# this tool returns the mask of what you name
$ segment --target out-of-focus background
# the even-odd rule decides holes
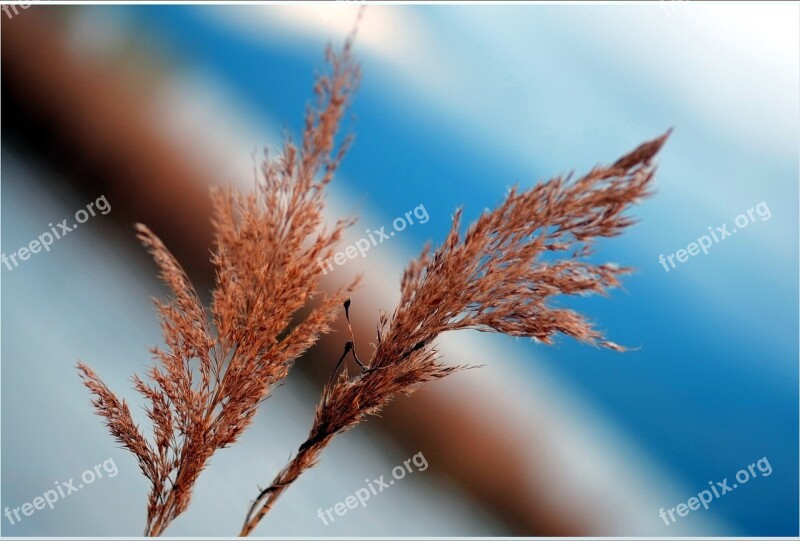
[[[383,414],[334,441],[320,464],[292,486],[256,532],[269,536],[720,535],[798,535],[798,5],[713,5],[663,1],[645,5],[368,6],[354,47],[365,74],[348,125],[357,139],[331,189],[330,217],[357,213],[361,219],[344,245],[418,208],[415,224],[325,276],[330,288],[364,272],[365,283],[353,298],[354,325],[363,344],[371,340],[378,308],[393,308],[403,267],[428,241],[441,242],[458,205],[470,219],[497,203],[513,183],[526,187],[555,175],[608,162],[673,126],[675,131],[659,156],[658,193],[635,209],[641,222],[623,236],[602,243],[595,258],[638,268],[610,298],[567,299],[563,303],[588,313],[613,340],[637,349],[620,355],[562,339],[553,347],[473,332],[443,337],[440,346],[446,362],[483,364],[393,403]],[[139,535],[144,526],[147,485],[131,456],[117,447],[93,412],[73,366],[78,359],[89,363],[147,424],[128,377],[151,363],[147,348],[161,341],[150,297],[164,294],[153,265],[135,239],[131,224],[146,222],[180,258],[201,292],[211,287],[208,185],[253,183],[253,153],[280,144],[283,131],[298,134],[326,43],[340,44],[355,22],[358,6],[338,2],[285,6],[17,6],[2,13],[2,252],[11,255],[94,201],[97,212],[49,248],[2,267],[2,507],[13,509],[110,458],[119,472],[106,476],[19,521],[0,516],[3,536]],[[258,485],[265,486],[305,438],[323,382],[340,352],[345,329],[340,328],[299,362],[285,384],[276,390],[239,444],[216,455],[196,486],[192,506],[167,530],[168,535],[235,535]],[[317,515],[418,452],[429,464],[326,526]],[[658,514],[757,463],[747,483],[669,525]],[[668,271],[659,261],[723,224],[737,232]]]

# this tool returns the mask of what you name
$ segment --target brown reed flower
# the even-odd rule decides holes
[[[401,299],[392,316],[380,313],[376,348],[370,362],[364,363],[356,356],[354,342],[347,342],[342,360],[350,352],[362,367],[362,373],[351,380],[345,371],[326,385],[307,440],[300,446],[297,454],[252,504],[239,535],[248,536],[291,483],[318,461],[320,454],[336,434],[348,430],[368,416],[376,413],[398,393],[410,393],[420,384],[444,377],[463,367],[442,365],[433,342],[443,332],[466,328],[532,338],[550,345],[555,334],[563,334],[584,342],[621,351],[625,348],[610,342],[581,315],[571,310],[554,307],[551,300],[560,295],[603,293],[619,285],[619,277],[631,271],[611,264],[594,264],[585,260],[597,238],[617,236],[634,222],[622,213],[648,195],[655,170],[652,160],[670,133],[643,144],[610,166],[597,167],[575,181],[560,176],[523,192],[513,189],[494,211],[484,213],[461,235],[461,211],[456,213],[451,230],[440,247],[433,254],[428,247],[407,268],[401,281]],[[349,324],[349,300],[344,304]]]
[[[145,535],[158,536],[188,506],[194,483],[214,452],[235,442],[251,421],[260,403],[269,396],[273,385],[286,376],[294,360],[315,343],[320,335],[328,332],[342,302],[356,282],[327,297],[299,323],[292,319],[318,291],[322,271],[315,261],[330,257],[344,230],[353,220],[339,220],[332,229],[323,227],[325,188],[330,183],[350,143],[349,137],[336,144],[340,123],[359,80],[359,67],[351,56],[351,39],[340,55],[327,50],[329,73],[318,76],[314,89],[317,103],[307,109],[302,143],[298,146],[287,139],[277,160],[265,155],[261,170],[262,178],[253,193],[244,195],[234,190],[212,190],[215,249],[211,257],[217,273],[210,309],[207,313],[183,269],[157,236],[144,225],[137,225],[138,237],[152,254],[173,298],[155,301],[167,349],[152,348],[156,363],[147,372],[150,383],[133,376],[134,387],[151,403],[145,410],[153,425],[153,436],[149,441],[135,424],[125,401],[118,399],[88,366],[78,363],[82,379],[94,397],[93,404],[118,442],[136,456],[141,470],[151,483]]]

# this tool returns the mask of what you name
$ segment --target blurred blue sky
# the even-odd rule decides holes
[[[635,210],[642,222],[623,238],[604,242],[597,256],[639,269],[610,300],[568,302],[591,314],[614,340],[642,349],[622,356],[562,341],[554,350],[536,351],[619,422],[654,455],[680,473],[698,491],[766,455],[776,473],[716,503],[714,509],[750,534],[784,535],[798,532],[798,97],[797,6],[698,8],[681,5],[670,11],[653,6],[416,6],[385,8],[408,51],[389,43],[363,50],[364,80],[354,107],[357,144],[343,166],[352,192],[390,217],[424,202],[432,219],[424,228],[411,228],[404,241],[415,246],[444,237],[454,207],[464,205],[468,218],[495,204],[514,182],[526,187],[548,176],[613,160],[642,141],[676,128],[659,159],[658,194]],[[312,78],[309,66],[320,66],[320,40],[277,41],[265,12],[262,34],[236,32],[240,20],[229,9],[136,8],[141,28],[173,55],[198,64],[224,80],[254,111],[296,129]],[[658,255],[674,253],[707,232],[708,227],[726,223],[764,201],[772,214],[668,273],[658,263]],[[382,55],[415,57],[382,62]]]
[[[697,492],[766,456],[774,471],[715,501],[710,511],[747,535],[796,535],[798,531],[798,124],[798,5],[697,6],[679,3],[669,9],[655,2],[648,6],[370,6],[356,48],[365,74],[353,108],[356,142],[342,169],[354,210],[361,204],[389,219],[423,203],[431,218],[426,225],[412,228],[391,246],[405,255],[414,255],[427,240],[442,240],[456,206],[464,206],[467,219],[496,204],[513,183],[526,187],[554,175],[614,161],[625,152],[673,127],[674,133],[659,157],[658,193],[634,210],[641,222],[622,237],[601,243],[596,257],[638,269],[610,299],[578,299],[564,302],[589,314],[613,341],[640,349],[621,355],[560,340],[553,349],[522,342],[513,346],[523,354],[529,350],[625,430],[643,449]],[[103,20],[124,20],[131,33],[157,51],[168,66],[189,66],[218,81],[258,123],[284,125],[297,134],[323,44],[342,37],[354,12],[327,11],[311,6],[298,15],[286,7],[91,7]],[[764,201],[772,213],[668,273],[658,262],[659,254],[672,254],[707,232],[707,228],[727,223]]]

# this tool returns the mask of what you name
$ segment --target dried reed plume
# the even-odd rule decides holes
[[[419,384],[442,378],[463,367],[440,364],[433,342],[441,333],[465,328],[531,338],[549,344],[558,332],[584,342],[621,351],[625,348],[606,340],[583,316],[571,310],[554,307],[550,302],[558,295],[604,293],[619,285],[619,277],[631,271],[612,264],[595,265],[584,260],[597,238],[617,236],[634,221],[622,213],[647,195],[656,169],[651,162],[670,132],[639,147],[608,167],[597,167],[576,181],[559,177],[522,192],[513,188],[499,207],[480,216],[461,237],[461,211],[456,213],[450,232],[440,247],[432,254],[428,246],[407,268],[401,282],[401,300],[391,317],[382,312],[379,317],[376,348],[370,362],[365,364],[357,356],[354,342],[347,342],[341,361],[350,353],[362,368],[361,374],[351,380],[345,371],[326,385],[308,437],[292,460],[258,496],[249,511],[240,535],[249,535],[282,494],[304,471],[315,465],[321,453],[336,434],[350,429],[368,415],[375,414],[398,393],[410,394]],[[349,320],[350,301],[343,304]]]
[[[272,159],[265,153],[261,179],[253,193],[245,195],[233,190],[212,190],[215,249],[211,257],[217,274],[208,313],[181,267],[157,236],[143,225],[137,225],[138,237],[152,254],[173,297],[167,301],[155,300],[167,349],[152,348],[156,363],[147,372],[150,383],[133,376],[134,387],[151,403],[145,410],[153,425],[153,437],[148,441],[134,422],[126,402],[115,396],[88,366],[77,363],[85,384],[94,396],[93,404],[118,442],[136,456],[141,470],[151,483],[145,535],[158,536],[189,504],[193,485],[214,452],[235,442],[251,421],[261,401],[267,398],[273,385],[286,376],[294,360],[327,332],[352,284],[327,297],[300,322],[290,328],[293,316],[317,293],[322,271],[315,261],[330,257],[343,231],[353,221],[340,219],[331,230],[323,226],[324,193],[349,145],[350,138],[336,144],[337,130],[359,80],[359,68],[352,58],[349,38],[341,55],[326,51],[330,70],[317,78],[314,90],[317,102],[307,110],[302,143],[298,146],[286,139],[280,158]]]

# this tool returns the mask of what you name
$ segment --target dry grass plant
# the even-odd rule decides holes
[[[133,376],[134,388],[149,402],[146,411],[154,430],[149,440],[136,425],[125,401],[117,397],[86,364],[77,364],[85,384],[93,394],[93,404],[118,442],[136,456],[141,470],[151,483],[145,535],[157,536],[188,507],[194,483],[215,451],[235,443],[275,384],[285,377],[295,360],[329,330],[343,304],[348,326],[352,283],[327,296],[300,322],[292,320],[317,292],[322,272],[316,260],[329,258],[351,219],[340,220],[330,229],[323,224],[324,194],[349,146],[349,136],[337,144],[338,131],[361,74],[352,55],[352,34],[340,54],[326,51],[330,69],[315,80],[316,103],[307,110],[302,141],[298,146],[287,139],[278,158],[265,155],[255,192],[244,194],[232,189],[212,191],[216,239],[211,259],[217,271],[210,309],[205,309],[184,271],[157,236],[144,225],[137,225],[138,236],[153,256],[172,298],[155,301],[167,349],[153,348],[155,363],[147,372],[147,380]],[[443,365],[435,347],[436,338],[444,332],[469,329],[531,338],[549,345],[559,333],[587,343],[620,351],[625,348],[607,340],[584,316],[552,302],[561,295],[607,294],[630,269],[587,261],[596,239],[617,236],[634,222],[625,211],[650,194],[655,170],[653,159],[669,135],[669,131],[607,166],[598,166],[579,178],[557,177],[526,190],[512,189],[496,209],[484,213],[462,233],[461,210],[456,212],[450,232],[437,250],[426,249],[407,266],[401,282],[401,301],[391,314],[379,313],[375,348],[368,362],[359,358],[352,332],[334,372],[323,391],[308,438],[288,464],[254,500],[239,535],[250,535],[285,490],[315,463],[333,438],[384,408],[397,393],[409,394],[422,384],[448,376],[464,366]],[[362,370],[353,378],[339,368],[350,354]]]
[[[154,301],[160,318],[166,349],[152,348],[156,363],[147,372],[147,381],[133,376],[134,388],[150,403],[145,410],[153,425],[153,438],[147,439],[133,420],[126,401],[118,398],[86,364],[77,363],[82,377],[93,396],[93,404],[117,442],[136,456],[141,472],[151,481],[145,535],[157,536],[188,507],[194,483],[215,451],[235,443],[275,384],[286,376],[293,362],[330,329],[343,301],[357,284],[353,283],[326,297],[299,322],[293,318],[318,292],[322,271],[315,261],[330,257],[351,219],[339,220],[331,229],[323,225],[324,194],[349,146],[349,136],[337,144],[336,135],[359,80],[359,66],[352,60],[350,39],[339,56],[328,50],[329,73],[318,76],[315,86],[316,103],[307,110],[302,141],[299,146],[287,139],[277,160],[265,154],[260,179],[252,193],[243,194],[235,190],[212,189],[215,247],[211,259],[217,274],[208,313],[182,268],[158,237],[144,225],[137,225],[138,237],[153,256],[172,298]]]

